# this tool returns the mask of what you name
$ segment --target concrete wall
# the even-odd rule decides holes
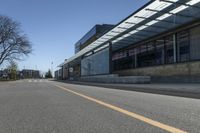
[[[81,62],[81,75],[84,76],[95,75],[104,74],[108,74],[109,72],[109,50],[108,48],[104,50],[103,50],[88,57],[84,58]]]
[[[153,76],[180,76],[184,75],[193,76],[200,76],[200,61],[196,61],[192,62],[182,63],[177,64],[173,64],[157,66],[148,67],[133,69],[119,71],[113,72],[116,74],[118,74],[122,76],[140,76],[144,75]]]
[[[114,84],[112,83],[125,84],[139,84],[150,83],[151,81],[151,77],[149,76],[128,76],[118,77],[118,75],[111,74],[113,75],[107,75],[91,76],[82,77],[78,80],[80,81],[87,82],[104,83],[110,83]]]

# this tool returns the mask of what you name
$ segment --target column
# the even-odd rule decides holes
[[[112,70],[113,72],[112,67],[113,69],[112,60],[112,42],[109,42],[109,74],[112,74]]]
[[[173,34],[173,48],[174,52],[173,50],[174,58],[174,63],[178,62],[177,61],[177,46],[176,48],[177,45],[176,34]]]
[[[135,68],[137,68],[137,48],[136,47],[134,52],[135,54]]]

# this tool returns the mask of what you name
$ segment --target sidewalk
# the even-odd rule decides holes
[[[97,83],[87,82],[69,81],[61,81],[63,82],[71,84],[86,85],[91,86],[104,87],[110,89],[118,89],[122,90],[135,91],[149,93],[153,93],[157,94],[168,95],[184,97],[192,98],[196,98],[200,99],[200,84],[185,84],[187,83],[180,84],[182,83],[174,84],[154,84],[156,83],[148,84],[111,84]]]

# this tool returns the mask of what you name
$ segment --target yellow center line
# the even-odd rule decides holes
[[[128,116],[144,122],[159,128],[172,133],[187,133],[187,132],[180,129],[178,129],[174,127],[164,124],[154,120],[150,119],[138,114],[129,111],[113,105],[104,102],[91,97],[85,95],[71,90],[61,86],[57,85],[54,85],[57,87],[61,89],[69,92],[84,98],[88,100],[92,101],[96,103],[111,109],[126,115]]]

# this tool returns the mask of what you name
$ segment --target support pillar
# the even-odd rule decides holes
[[[69,70],[70,66],[71,65],[67,64],[67,69],[68,67],[67,71],[68,75],[67,79],[69,80],[70,78],[70,74]]]
[[[178,62],[177,61],[177,46],[176,48],[177,45],[176,34],[173,34],[173,49],[174,59],[174,63]]]
[[[112,59],[112,42],[109,42],[109,74],[112,74],[113,70]]]
[[[137,68],[137,50],[136,47],[134,53],[135,51],[135,68]]]

